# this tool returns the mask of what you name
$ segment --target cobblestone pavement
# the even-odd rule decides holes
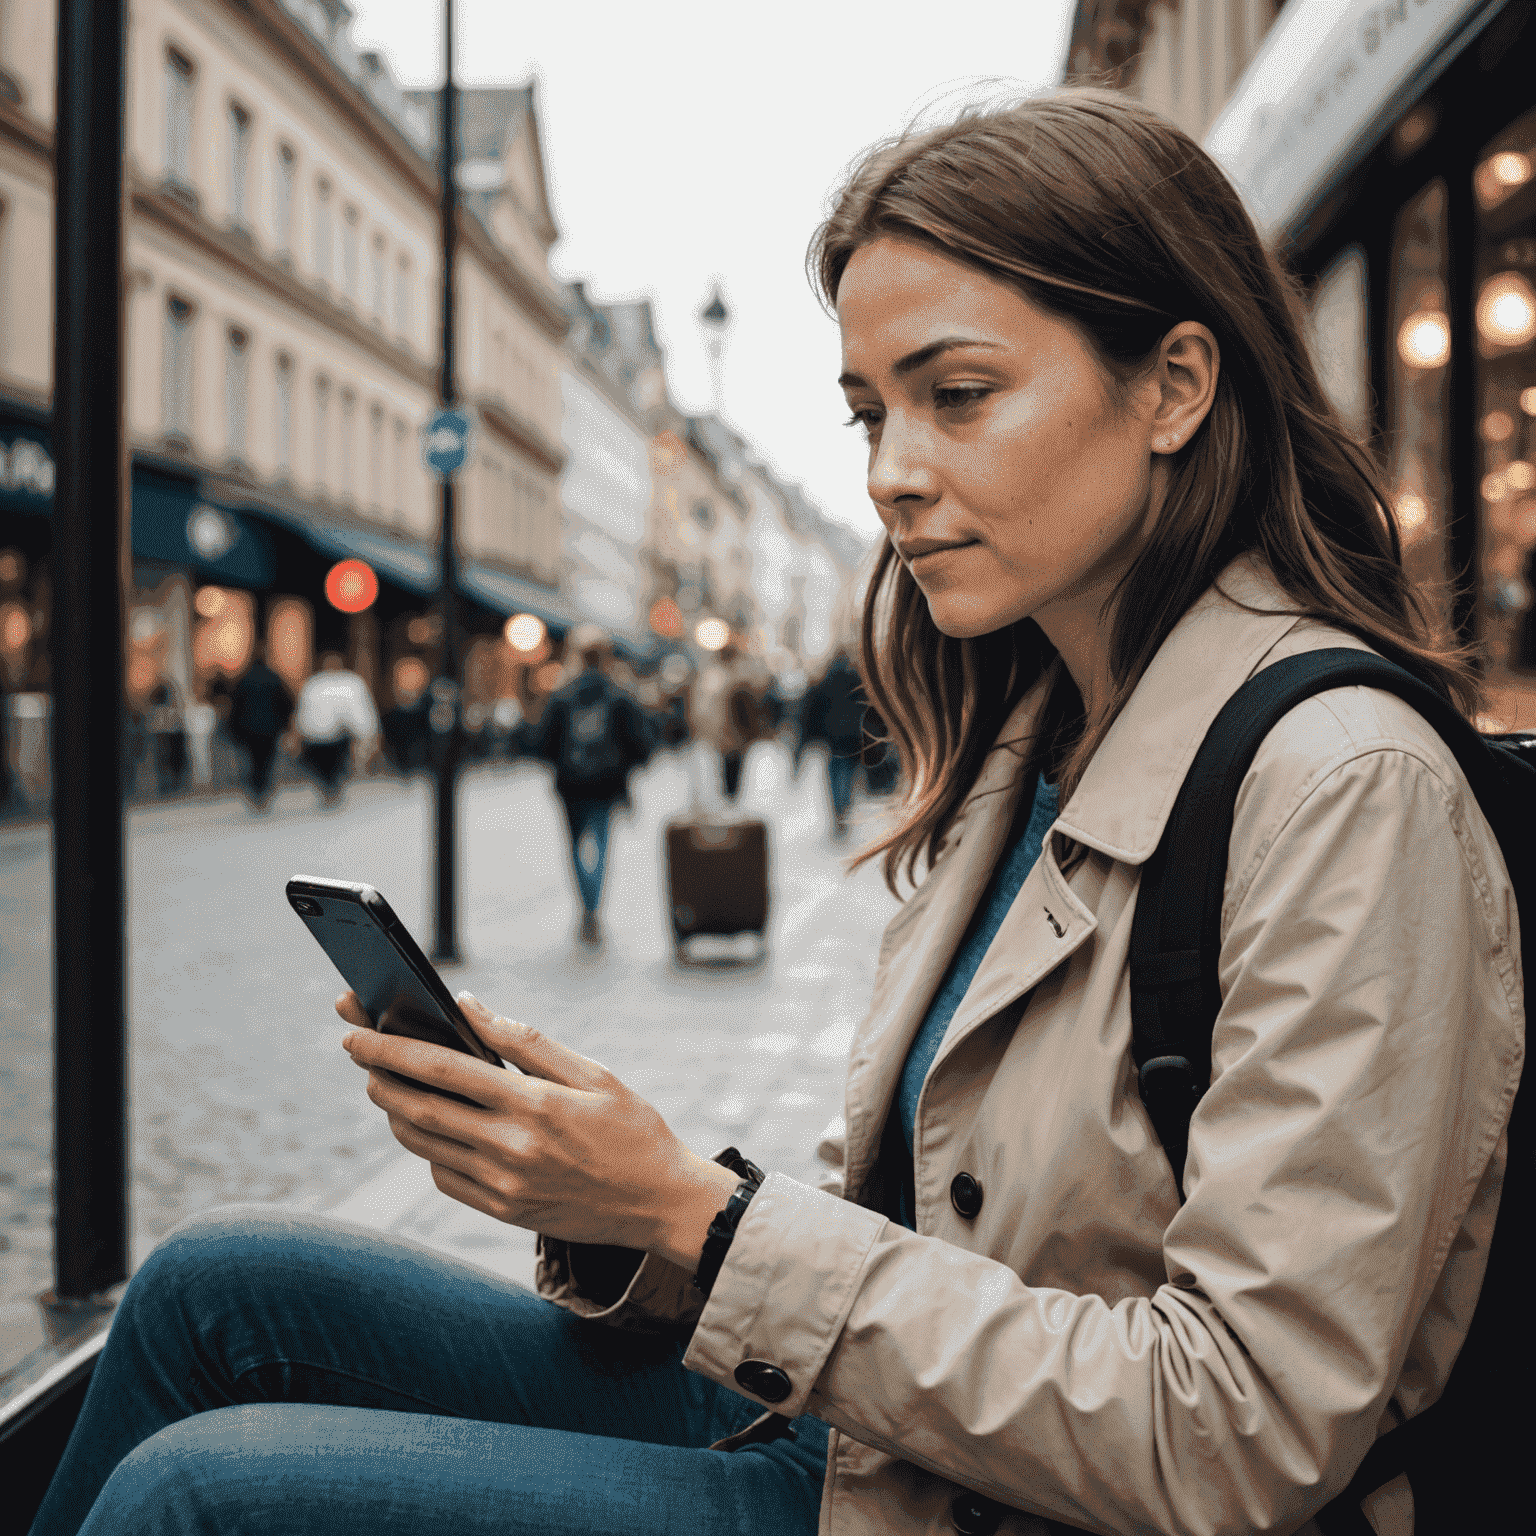
[[[342,1029],[330,1006],[342,983],[283,902],[282,882],[297,872],[366,880],[380,888],[419,938],[427,931],[429,788],[422,782],[357,781],[339,810],[322,811],[308,788],[285,789],[263,818],[233,799],[144,808],[132,812],[129,840],[133,1257],[136,1263],[182,1217],[213,1204],[255,1199],[332,1212],[394,1229],[520,1278],[531,1277],[532,1238],[448,1200],[433,1188],[425,1166],[398,1148],[337,1043]],[[560,816],[543,769],[525,763],[475,771],[462,785],[463,964],[444,973],[502,1013],[525,1018],[608,1066],[653,1101],[687,1143],[706,1155],[733,1141],[762,1165],[813,1180],[817,1136],[839,1111],[849,1037],[867,1003],[880,932],[896,907],[872,866],[844,877],[842,848],[828,840],[824,774],[813,758],[795,782],[778,747],[758,746],[749,757],[741,805],[769,821],[773,904],[766,961],[753,969],[702,971],[674,966],[663,904],[661,825],[690,804],[688,766],[667,756],[635,779],[635,813],[614,826],[605,907],[606,945],[590,955],[573,943],[577,906]],[[47,830],[35,827],[0,832],[0,1376],[41,1341],[34,1298],[51,1284],[51,991]]]

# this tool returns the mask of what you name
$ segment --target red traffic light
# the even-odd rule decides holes
[[[360,559],[345,559],[332,566],[325,579],[325,594],[331,605],[339,611],[350,614],[361,613],[370,607],[378,597],[379,585],[377,577],[369,565]]]

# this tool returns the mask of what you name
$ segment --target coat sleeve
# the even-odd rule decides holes
[[[685,1365],[727,1385],[746,1358],[776,1364],[791,1384],[778,1413],[815,1412],[857,1441],[1020,1509],[1100,1533],[1293,1532],[1345,1485],[1378,1430],[1433,1288],[1476,1194],[1496,1205],[1502,1129],[1522,1057],[1517,941],[1504,868],[1489,869],[1465,820],[1471,796],[1408,750],[1359,751],[1311,776],[1282,760],[1253,791],[1225,927],[1212,1085],[1193,1117],[1184,1204],[1165,1233],[1166,1281],[1151,1294],[1117,1300],[1028,1286],[1004,1263],[889,1223],[876,1213],[773,1174],[748,1209],[686,1351]]]

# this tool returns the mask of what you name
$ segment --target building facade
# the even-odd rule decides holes
[[[189,709],[242,667],[259,641],[293,683],[302,680],[323,648],[346,653],[388,702],[393,664],[408,654],[432,659],[438,493],[422,462],[420,431],[437,404],[441,278],[434,98],[403,94],[380,59],[353,48],[344,0],[134,0],[129,9],[125,257],[125,423],[131,451],[134,591],[131,595],[129,696],[166,680]],[[546,258],[554,240],[531,90],[466,92],[458,322],[461,392],[477,418],[473,458],[459,479],[466,619],[473,630],[537,604],[559,623],[560,354],[567,322]],[[9,691],[45,693],[51,457],[53,6],[11,6],[0,29],[0,397],[0,651]],[[375,601],[348,614],[327,597],[326,576],[345,557],[366,562],[378,584]]]
[[[1289,0],[1260,32],[1241,31],[1246,57],[1223,46],[1238,35],[1222,18],[1242,8],[1181,5],[1080,4],[1067,60],[1069,78],[1111,68],[1123,87],[1160,106],[1194,133],[1235,180],[1259,226],[1306,288],[1318,364],[1337,407],[1386,468],[1409,569],[1429,596],[1445,627],[1478,648],[1494,718],[1522,728],[1536,726],[1536,79],[1528,63],[1536,50],[1536,6],[1525,0]],[[1156,95],[1178,11],[1184,61],[1207,62],[1208,85],[1194,90],[1188,69],[1166,104]]]

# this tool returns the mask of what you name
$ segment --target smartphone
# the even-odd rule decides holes
[[[505,1067],[503,1060],[477,1036],[436,971],[380,893],[369,885],[300,875],[287,881],[286,897],[360,1001],[372,1025],[384,1033],[406,1036],[466,1053],[497,1067]],[[400,1082],[474,1106],[470,1098],[391,1072]]]

